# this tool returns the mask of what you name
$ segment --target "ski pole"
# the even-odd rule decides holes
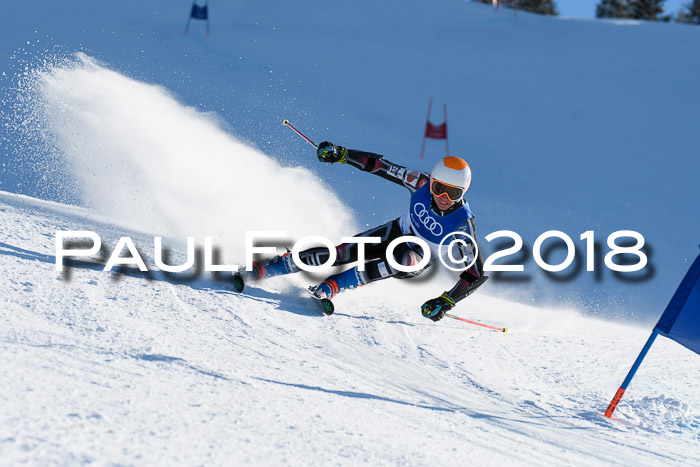
[[[315,148],[318,149],[318,146],[293,126],[289,123],[289,121],[285,119],[282,124],[287,126],[289,127],[305,140]]]
[[[447,313],[444,315],[450,318],[462,321],[472,324],[503,332],[503,333],[507,333],[507,328],[500,328],[481,323],[465,319],[454,315],[448,314]]]

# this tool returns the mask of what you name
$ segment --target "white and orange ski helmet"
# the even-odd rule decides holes
[[[431,191],[436,197],[446,193],[451,199],[455,200],[464,195],[470,185],[472,176],[470,167],[467,162],[460,158],[455,156],[449,156],[442,159],[436,163],[431,172]],[[450,190],[449,187],[457,189],[461,192],[457,197],[457,190]]]

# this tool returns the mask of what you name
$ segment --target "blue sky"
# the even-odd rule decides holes
[[[564,16],[591,18],[595,16],[595,8],[599,1],[600,0],[555,0],[559,13]],[[667,0],[665,4],[666,11],[675,15],[681,7],[688,0]]]

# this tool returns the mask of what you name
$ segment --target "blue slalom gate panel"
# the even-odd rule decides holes
[[[683,345],[700,355],[700,254],[695,260],[673,296],[666,309],[656,325],[661,334]]]

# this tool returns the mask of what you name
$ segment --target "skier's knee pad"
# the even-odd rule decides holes
[[[387,259],[381,259],[366,263],[366,275],[369,282],[391,277],[400,278],[402,279],[414,277],[420,274],[426,268],[413,272],[404,272],[396,270]],[[410,249],[406,249],[402,251],[394,253],[395,259],[397,263],[403,266],[414,266],[422,260],[422,256],[418,253]]]
[[[307,266],[318,266],[326,263],[330,256],[329,250],[326,248],[321,247],[317,248],[313,248],[303,251],[299,253],[299,258],[302,263]],[[301,269],[294,263],[294,267],[296,268],[296,272]]]
[[[415,251],[410,249],[406,249],[405,251],[401,253],[400,258],[397,258],[398,263],[404,266],[415,266],[423,260],[422,255]],[[397,272],[393,277],[400,279],[405,279],[415,277],[422,273],[425,268],[410,272]]]
[[[377,260],[371,261],[365,264],[365,271],[368,282],[379,280],[394,276],[397,272],[391,266],[386,259]]]

